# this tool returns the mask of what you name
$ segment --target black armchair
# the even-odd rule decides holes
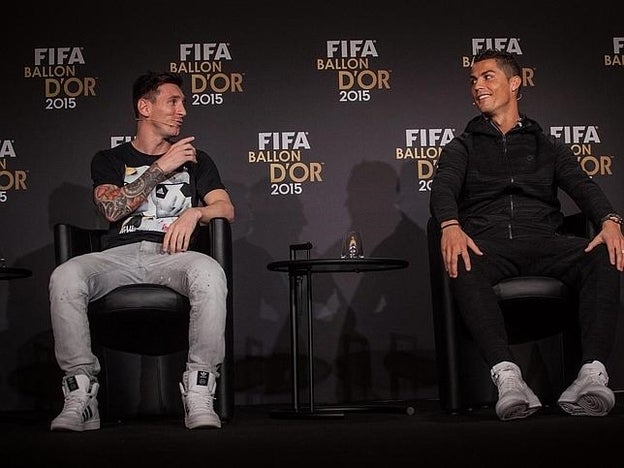
[[[525,379],[545,404],[552,403],[576,376],[580,363],[580,337],[575,314],[569,312],[577,308],[577,295],[556,278],[525,276],[506,279],[493,286],[503,311],[510,344],[515,355],[521,365]],[[438,224],[431,218],[427,224],[428,245],[440,406],[445,410],[454,413],[482,406],[494,405],[497,399],[496,390],[490,379],[489,368],[476,347],[455,307],[448,276],[444,269],[440,249],[440,230]],[[582,213],[565,217],[564,232],[589,237],[595,232]]]
[[[120,287],[89,305],[88,312],[93,348],[101,363],[99,400],[103,419],[117,419],[140,415],[184,414],[178,384],[184,370],[188,349],[189,299],[165,286],[150,284],[134,284]],[[234,412],[233,364],[233,324],[232,241],[230,224],[225,218],[216,218],[200,228],[196,250],[206,253],[219,262],[225,271],[228,287],[224,361],[221,366],[215,397],[215,410],[224,422],[230,420]],[[101,237],[106,231],[102,229],[86,229],[69,224],[59,223],[54,226],[55,257],[57,265],[76,255],[101,250]]]

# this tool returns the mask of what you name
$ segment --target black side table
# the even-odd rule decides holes
[[[0,267],[0,280],[8,280],[15,279],[24,278],[32,276],[32,271],[28,269],[24,268],[4,267]]]
[[[337,273],[348,272],[355,273],[392,270],[406,268],[409,263],[403,259],[375,257],[369,258],[357,258],[295,259],[292,252],[293,247],[310,250],[311,243],[291,246],[291,260],[277,261],[268,264],[267,268],[272,271],[289,273],[290,283],[291,357],[292,381],[292,410],[274,411],[271,416],[280,417],[343,417],[346,410],[403,412],[411,415],[414,411],[412,407],[391,407],[384,405],[363,405],[344,407],[315,407],[314,400],[313,336],[312,317],[312,273]],[[301,285],[304,278],[306,279],[307,322],[308,336],[308,377],[309,407],[300,406],[299,397],[298,378],[299,374],[298,363],[298,321],[299,303],[298,299],[301,295]]]

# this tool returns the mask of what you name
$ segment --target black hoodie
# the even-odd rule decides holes
[[[512,130],[505,135],[489,120],[482,115],[472,119],[462,134],[456,137],[444,147],[439,158],[431,189],[430,212],[439,224],[450,219],[458,219],[464,231],[473,238],[529,238],[554,236],[564,220],[557,189],[562,189],[578,206],[583,213],[598,226],[602,218],[614,210],[601,189],[581,168],[576,157],[568,147],[545,134],[537,122],[524,116]]]

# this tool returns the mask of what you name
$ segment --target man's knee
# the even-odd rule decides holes
[[[60,287],[66,287],[79,284],[82,275],[78,272],[80,271],[72,261],[68,261],[57,266],[52,272],[49,282],[50,291],[55,290]]]
[[[591,250],[587,253],[590,264],[603,265],[603,266],[610,265],[609,253],[606,244],[600,244],[596,246]]]
[[[211,286],[219,286],[217,285],[226,286],[227,284],[227,279],[224,271],[221,265],[217,261],[210,257],[206,257],[200,261],[193,262],[187,273],[189,280],[197,285],[204,285],[205,289]]]

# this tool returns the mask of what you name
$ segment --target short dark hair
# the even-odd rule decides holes
[[[474,58],[473,63],[475,63],[489,59],[494,59],[499,67],[503,70],[508,79],[516,75],[522,78],[522,70],[516,59],[515,55],[508,52],[494,49],[484,49],[477,53]]]
[[[151,100],[154,98],[160,86],[169,83],[174,84],[182,88],[183,84],[183,79],[180,74],[171,72],[157,72],[149,71],[144,74],[139,76],[135,81],[133,85],[133,105],[135,114],[138,118],[138,109],[137,105],[139,100],[143,98]]]

